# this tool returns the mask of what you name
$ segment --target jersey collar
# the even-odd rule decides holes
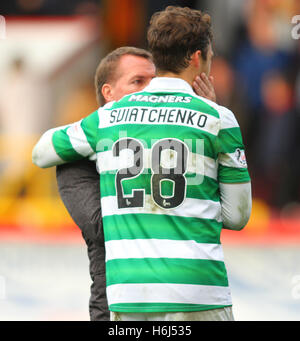
[[[167,77],[156,77],[152,79],[148,85],[143,91],[151,91],[149,92],[158,91],[176,91],[193,92],[193,90],[189,83],[188,83],[184,80],[179,78]]]

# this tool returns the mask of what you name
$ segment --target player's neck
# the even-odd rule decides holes
[[[177,73],[161,71],[157,72],[157,76],[160,77],[178,78],[184,80],[192,86],[194,80],[196,76],[196,73],[191,70],[190,68],[186,68],[181,72],[177,74]]]

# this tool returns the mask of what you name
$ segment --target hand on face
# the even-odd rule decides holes
[[[210,100],[214,102],[216,102],[216,96],[213,84],[213,77],[211,76],[207,76],[203,71],[200,75],[196,77],[193,83],[193,88],[197,95],[201,96]]]

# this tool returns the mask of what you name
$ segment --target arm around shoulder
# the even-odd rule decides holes
[[[95,153],[95,145],[97,142],[94,137],[97,135],[98,125],[98,113],[94,111],[94,113],[79,121],[72,124],[51,129],[44,133],[34,148],[32,154],[32,162],[41,168],[46,168],[62,164],[66,162],[70,162],[92,157]]]
[[[56,165],[63,164],[64,162],[57,154],[54,148],[52,141],[53,134],[57,129],[56,127],[45,132],[41,137],[35,146],[32,152],[32,162],[37,166],[41,168],[48,168]]]

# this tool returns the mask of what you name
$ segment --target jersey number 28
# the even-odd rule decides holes
[[[185,143],[177,139],[168,138],[159,140],[152,146],[151,153],[151,192],[153,201],[160,207],[166,209],[171,209],[177,207],[184,201],[186,192],[186,179],[184,175],[187,169],[188,148]],[[145,193],[144,189],[134,189],[131,196],[124,196],[122,185],[122,180],[138,177],[143,172],[144,166],[144,149],[143,145],[139,140],[131,138],[123,138],[115,142],[113,146],[113,156],[119,157],[121,150],[126,149],[132,150],[134,159],[132,167],[119,169],[115,178],[118,204],[118,208],[132,208],[143,207],[144,203],[144,197]],[[170,150],[176,153],[176,163],[175,167],[168,168],[162,167],[162,161],[163,151]],[[173,184],[173,192],[171,196],[162,196],[161,191],[162,181],[171,181]]]

